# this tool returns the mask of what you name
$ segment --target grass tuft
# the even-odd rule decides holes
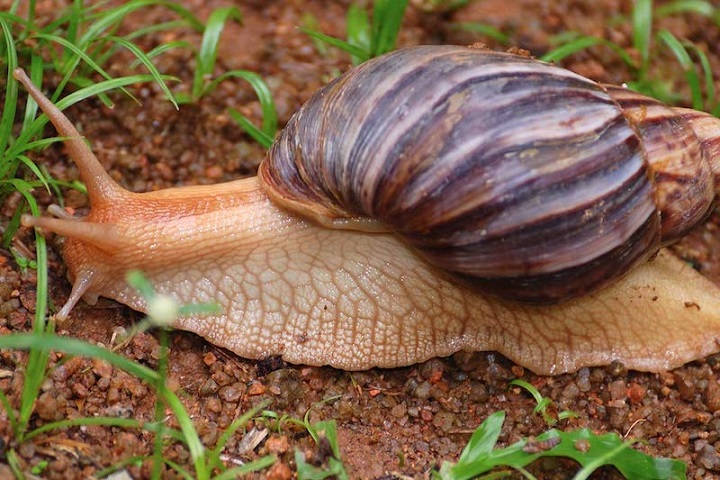
[[[372,23],[369,19],[365,9],[355,4],[349,8],[346,17],[347,40],[343,40],[323,34],[317,31],[303,28],[304,32],[313,38],[338,48],[350,54],[355,65],[393,50],[396,46],[397,40],[402,24],[403,17],[408,4],[408,0],[374,0],[372,11]]]
[[[577,480],[585,480],[596,470],[604,466],[613,466],[628,479],[682,480],[686,478],[686,467],[683,462],[664,458],[654,458],[631,448],[631,442],[624,441],[615,433],[597,435],[586,428],[565,432],[552,429],[533,439],[525,439],[504,448],[496,448],[505,418],[505,413],[501,411],[489,416],[473,434],[457,462],[444,462],[438,473],[434,472],[434,478],[445,480],[468,480],[474,478],[498,478],[509,475],[508,469],[518,470],[527,478],[534,478],[523,468],[541,457],[566,457],[578,462],[582,467],[572,479]]]
[[[554,42],[557,46],[540,58],[545,61],[556,62],[574,53],[599,45],[611,49],[633,73],[634,78],[627,82],[629,88],[673,105],[683,99],[672,91],[664,79],[652,78],[650,74],[650,63],[659,45],[663,46],[671,52],[682,67],[690,92],[692,107],[719,115],[720,111],[715,97],[714,80],[708,59],[700,47],[687,41],[677,39],[667,30],[654,31],[654,19],[678,14],[693,13],[713,18],[720,26],[720,9],[705,1],[679,0],[655,8],[652,0],[635,0],[630,18],[633,35],[632,50],[638,53],[639,57],[635,58],[624,48],[605,39],[566,32],[556,37]],[[695,61],[699,63],[699,73]]]

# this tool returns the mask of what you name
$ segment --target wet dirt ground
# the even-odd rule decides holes
[[[170,375],[206,444],[211,446],[233,419],[264,400],[278,414],[301,419],[310,408],[309,421],[336,419],[342,458],[352,478],[425,478],[444,460],[456,459],[474,429],[491,413],[503,409],[508,415],[499,441],[504,445],[548,429],[541,416],[532,413],[536,402],[523,390],[508,384],[518,377],[530,382],[560,410],[571,410],[579,415],[557,425],[567,430],[583,427],[639,440],[635,447],[651,455],[676,458],[688,463],[689,478],[720,478],[720,409],[719,356],[714,356],[670,372],[653,374],[630,371],[618,364],[552,377],[538,376],[492,352],[465,353],[404,368],[355,372],[244,360],[187,332],[171,333]],[[91,99],[67,111],[114,179],[132,191],[150,191],[178,185],[211,184],[253,174],[265,152],[239,129],[226,112],[231,106],[260,122],[260,107],[248,85],[229,80],[208,96],[176,111],[154,85],[138,85],[131,91],[142,100],[142,107],[120,94],[112,95],[116,105],[112,110]],[[349,57],[330,47],[320,53],[311,39],[297,29],[312,15],[324,33],[344,37],[344,15],[350,2],[319,1],[251,1],[235,2],[243,12],[243,24],[229,24],[223,32],[216,75],[231,69],[245,69],[259,73],[270,85],[282,124],[318,88],[349,66]],[[600,36],[628,49],[633,41],[628,19],[631,2],[616,0],[577,1],[479,0],[455,11],[426,11],[413,4],[407,12],[399,45],[431,43],[471,44],[479,41],[499,50],[517,45],[537,56],[551,49],[553,36],[570,30]],[[60,418],[107,415],[153,420],[154,393],[137,379],[102,362],[74,358],[51,371],[38,400],[31,425],[35,427]],[[85,427],[47,433],[17,447],[25,468],[47,460],[43,478],[84,478],[129,456],[151,453],[153,438],[149,433],[104,427]],[[28,330],[34,314],[35,282],[33,271],[21,270],[6,250],[0,254],[0,333]],[[304,429],[288,423],[250,451],[243,450],[242,434],[232,438],[225,451],[228,459],[250,460],[271,452],[278,456],[278,463],[260,476],[292,479],[296,448],[319,460],[322,455]],[[81,303],[58,332],[107,345],[118,328],[128,328],[142,316],[112,301],[101,300],[95,308]],[[720,75],[720,29],[708,19],[689,14],[663,19],[659,25],[706,50],[716,75]],[[717,283],[720,279],[717,214],[678,247],[680,254]],[[632,72],[608,49],[596,47],[568,58],[563,65],[595,80],[620,84],[629,79]],[[195,63],[189,50],[175,49],[156,59],[160,71],[180,78],[175,91],[188,91]],[[23,352],[0,352],[0,388],[15,403],[22,386]],[[33,158],[58,179],[77,179],[77,171],[58,144]],[[157,365],[159,344],[152,332],[138,335],[121,352],[130,358],[152,367]],[[50,291],[53,304],[62,305],[70,291],[58,248],[50,249]],[[687,97],[681,70],[667,51],[659,51],[650,69]],[[145,50],[180,38],[199,46],[200,36],[186,28],[144,36],[140,44]],[[578,467],[571,462],[547,459],[531,468],[539,478],[569,478]],[[175,17],[166,9],[152,8],[126,19],[123,32]],[[483,22],[508,35],[507,44],[459,29],[462,22]],[[183,0],[183,4],[203,20],[214,9],[231,3],[221,1]],[[65,203],[81,215],[88,207],[85,196],[68,190]],[[51,19],[64,1],[38,1],[39,18]],[[0,451],[14,442],[4,412],[0,413]],[[179,445],[169,445],[165,457],[188,466],[188,451]],[[128,55],[119,54],[110,63],[112,75],[127,75]],[[6,224],[20,200],[12,195],[1,208],[0,221]],[[32,232],[22,229],[15,246],[34,251]],[[133,478],[145,478],[150,471],[148,463],[127,467]],[[592,478],[620,478],[616,472],[607,468]],[[45,206],[54,199],[37,189],[37,199]],[[52,365],[63,358],[54,354]]]

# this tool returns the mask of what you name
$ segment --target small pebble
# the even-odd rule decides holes
[[[445,432],[449,431],[453,428],[456,418],[454,414],[450,412],[441,411],[434,415],[433,420],[433,425],[439,428]]]
[[[217,414],[222,411],[222,403],[218,397],[213,396],[207,399],[205,403],[205,409],[210,412]]]
[[[101,378],[109,378],[112,374],[113,368],[111,364],[101,359],[95,358],[92,362],[92,370],[94,374]]]
[[[20,456],[26,459],[31,459],[35,454],[35,444],[32,442],[22,442],[18,447],[18,452]],[[13,478],[15,477],[10,477]]]
[[[110,387],[107,389],[106,398],[106,402],[109,404],[113,404],[119,401],[120,397],[120,393],[117,387]]]
[[[704,393],[704,397],[705,403],[708,409],[712,412],[716,412],[720,411],[720,384],[716,379],[711,379],[708,383]]]
[[[476,403],[480,403],[484,402],[488,400],[489,396],[487,388],[484,383],[476,381],[472,381],[471,388],[468,397],[469,400]]]
[[[224,171],[222,167],[218,165],[211,165],[205,169],[205,175],[208,179],[215,180],[222,178]]]
[[[252,382],[248,388],[247,392],[249,396],[261,395],[265,393],[266,392],[266,388],[264,384],[263,383],[259,381],[254,381],[256,382]]]
[[[609,418],[609,422],[611,426],[615,429],[619,431],[625,430],[625,425],[627,421],[629,412],[629,408],[626,406],[621,406],[619,407],[608,407]]]
[[[266,441],[265,446],[268,452],[269,453],[279,455],[285,453],[289,450],[289,443],[287,435],[271,435]]]
[[[577,373],[575,381],[580,391],[584,393],[588,392],[592,387],[590,380],[590,370],[587,368],[581,368]]]
[[[430,394],[431,386],[429,382],[425,381],[417,386],[412,394],[417,398],[423,400],[428,398]]]
[[[691,376],[684,373],[680,371],[676,371],[673,375],[674,380],[674,384],[679,394],[682,399],[688,401],[693,399],[695,395],[696,391],[694,380]]]
[[[203,361],[205,365],[209,366],[213,365],[217,362],[217,358],[213,352],[207,352],[203,357]]]
[[[216,393],[220,388],[213,378],[209,378],[203,382],[198,391],[201,396],[206,397]]]
[[[612,382],[608,386],[608,390],[612,400],[618,400],[625,399],[627,396],[627,388],[624,380],[617,380]]]
[[[697,462],[705,468],[709,470],[716,471],[720,471],[720,456],[716,450],[712,445],[705,445],[700,451],[697,458]]]
[[[234,383],[234,384],[222,387],[218,391],[218,395],[220,399],[226,402],[230,402],[235,403],[239,401],[242,395],[246,389],[245,385],[240,383]]]
[[[571,382],[563,389],[561,394],[563,399],[567,400],[571,400],[577,398],[580,393],[580,389],[575,382]]]
[[[227,374],[224,372],[220,371],[212,374],[212,378],[216,383],[218,385],[222,387],[228,385],[232,382],[232,378]]]
[[[445,366],[441,359],[436,358],[427,361],[420,365],[419,372],[421,377],[428,381],[432,384],[439,382],[442,378],[443,374],[445,370]]]
[[[61,408],[65,406],[61,396],[56,391],[49,391],[41,394],[38,398],[35,405],[35,411],[40,418],[46,421],[53,421],[62,419],[64,414]]]
[[[403,418],[408,412],[408,410],[406,405],[403,401],[403,403],[399,403],[393,407],[392,408],[390,412],[391,414],[394,418]]]
[[[647,389],[646,387],[635,382],[632,382],[629,387],[627,391],[629,400],[631,404],[636,405],[640,405],[647,395]]]
[[[281,462],[275,462],[267,471],[264,477],[268,480],[291,480],[293,477],[293,472],[285,463]]]

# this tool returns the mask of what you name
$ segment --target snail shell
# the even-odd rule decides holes
[[[581,295],[613,281],[679,237],[708,214],[715,192],[711,163],[692,126],[693,111],[676,109],[621,87],[601,85],[562,68],[522,56],[456,46],[423,46],[396,51],[356,67],[318,91],[292,118],[260,167],[259,176],[269,196],[277,203],[330,227],[368,229],[374,228],[394,230],[432,264],[502,296],[517,300],[544,303]]]

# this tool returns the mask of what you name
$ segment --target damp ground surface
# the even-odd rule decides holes
[[[598,433],[611,432],[638,440],[635,447],[651,455],[676,458],[688,463],[689,478],[720,478],[720,385],[717,379],[720,357],[710,357],[670,372],[656,374],[632,372],[618,364],[552,377],[538,376],[492,352],[465,353],[404,368],[349,373],[340,370],[244,360],[187,332],[171,333],[170,376],[206,445],[213,445],[232,420],[263,401],[278,415],[301,419],[310,408],[309,421],[336,419],[343,461],[352,478],[425,478],[444,460],[456,460],[474,429],[490,414],[501,409],[508,415],[499,441],[503,446],[548,429],[542,417],[532,412],[536,402],[521,388],[508,386],[518,377],[531,383],[561,411],[570,410],[578,415],[557,425],[564,430],[587,427]],[[111,110],[92,99],[67,111],[114,179],[132,191],[148,191],[181,185],[217,183],[253,174],[265,152],[239,129],[226,112],[232,106],[259,123],[260,109],[251,89],[240,81],[227,81],[207,97],[176,111],[153,84],[132,88],[142,106],[117,93]],[[223,34],[216,73],[240,68],[259,73],[271,87],[282,124],[320,86],[349,67],[349,58],[332,47],[321,51],[297,27],[314,18],[322,32],[342,37],[348,1],[236,1],[243,14],[243,25],[229,24]],[[618,0],[570,1],[484,0],[453,11],[424,11],[415,4],[408,10],[399,44],[441,43],[466,44],[481,42],[496,50],[519,46],[537,56],[551,49],[553,36],[570,30],[603,37],[625,47],[631,46],[630,2]],[[37,401],[31,427],[59,419],[105,415],[153,420],[155,403],[153,391],[135,378],[100,361],[73,358],[52,369]],[[25,469],[47,460],[43,478],[85,478],[128,457],[152,452],[151,433],[96,426],[50,432],[16,447],[4,412],[0,412],[0,450],[15,445]],[[240,433],[227,444],[226,460],[250,460],[271,452],[278,456],[278,463],[258,476],[279,479],[293,477],[296,449],[319,461],[323,455],[303,428],[287,422],[249,449]],[[32,271],[22,271],[7,251],[0,251],[0,332],[27,331],[34,315],[35,279]],[[111,301],[101,300],[95,307],[81,303],[58,332],[109,346],[115,334],[141,320],[141,315]],[[676,250],[709,278],[720,281],[717,213]],[[662,21],[661,26],[705,49],[717,76],[720,72],[720,29],[710,21],[697,15],[677,15]],[[601,82],[622,83],[632,74],[610,49],[596,47],[568,58],[562,65]],[[0,388],[15,403],[22,386],[23,352],[0,352]],[[159,70],[182,79],[175,91],[188,91],[195,63],[189,51],[177,49],[158,57]],[[160,345],[153,332],[137,335],[120,351],[130,359],[155,368]],[[687,99],[681,70],[668,52],[660,51],[651,68],[653,76],[664,80]],[[34,159],[57,178],[71,180],[78,174],[58,144]],[[55,306],[64,303],[70,291],[58,248],[50,250],[50,295]],[[531,467],[539,479],[568,479],[577,468],[571,461],[545,460]],[[164,42],[180,39],[199,45],[199,35],[180,29],[144,37],[140,45],[147,50]],[[174,18],[166,9],[152,8],[126,19],[123,31]],[[462,22],[482,22],[508,35],[507,44],[457,28]],[[203,20],[215,9],[230,2],[186,0],[181,2]],[[170,460],[189,466],[189,453],[180,445],[170,445],[164,455]],[[85,196],[69,190],[65,204],[81,214],[89,208]],[[51,19],[63,2],[38,0],[39,18]],[[130,57],[120,54],[111,61],[111,74],[126,75]],[[21,229],[15,246],[34,252],[32,233]],[[2,206],[0,221],[7,222],[20,199],[12,196]],[[150,471],[148,463],[126,467],[132,478],[146,478]],[[605,469],[592,478],[621,478],[613,469]],[[36,197],[45,206],[54,200],[40,189]],[[53,354],[53,366],[63,358]],[[265,426],[257,421],[247,429]]]

